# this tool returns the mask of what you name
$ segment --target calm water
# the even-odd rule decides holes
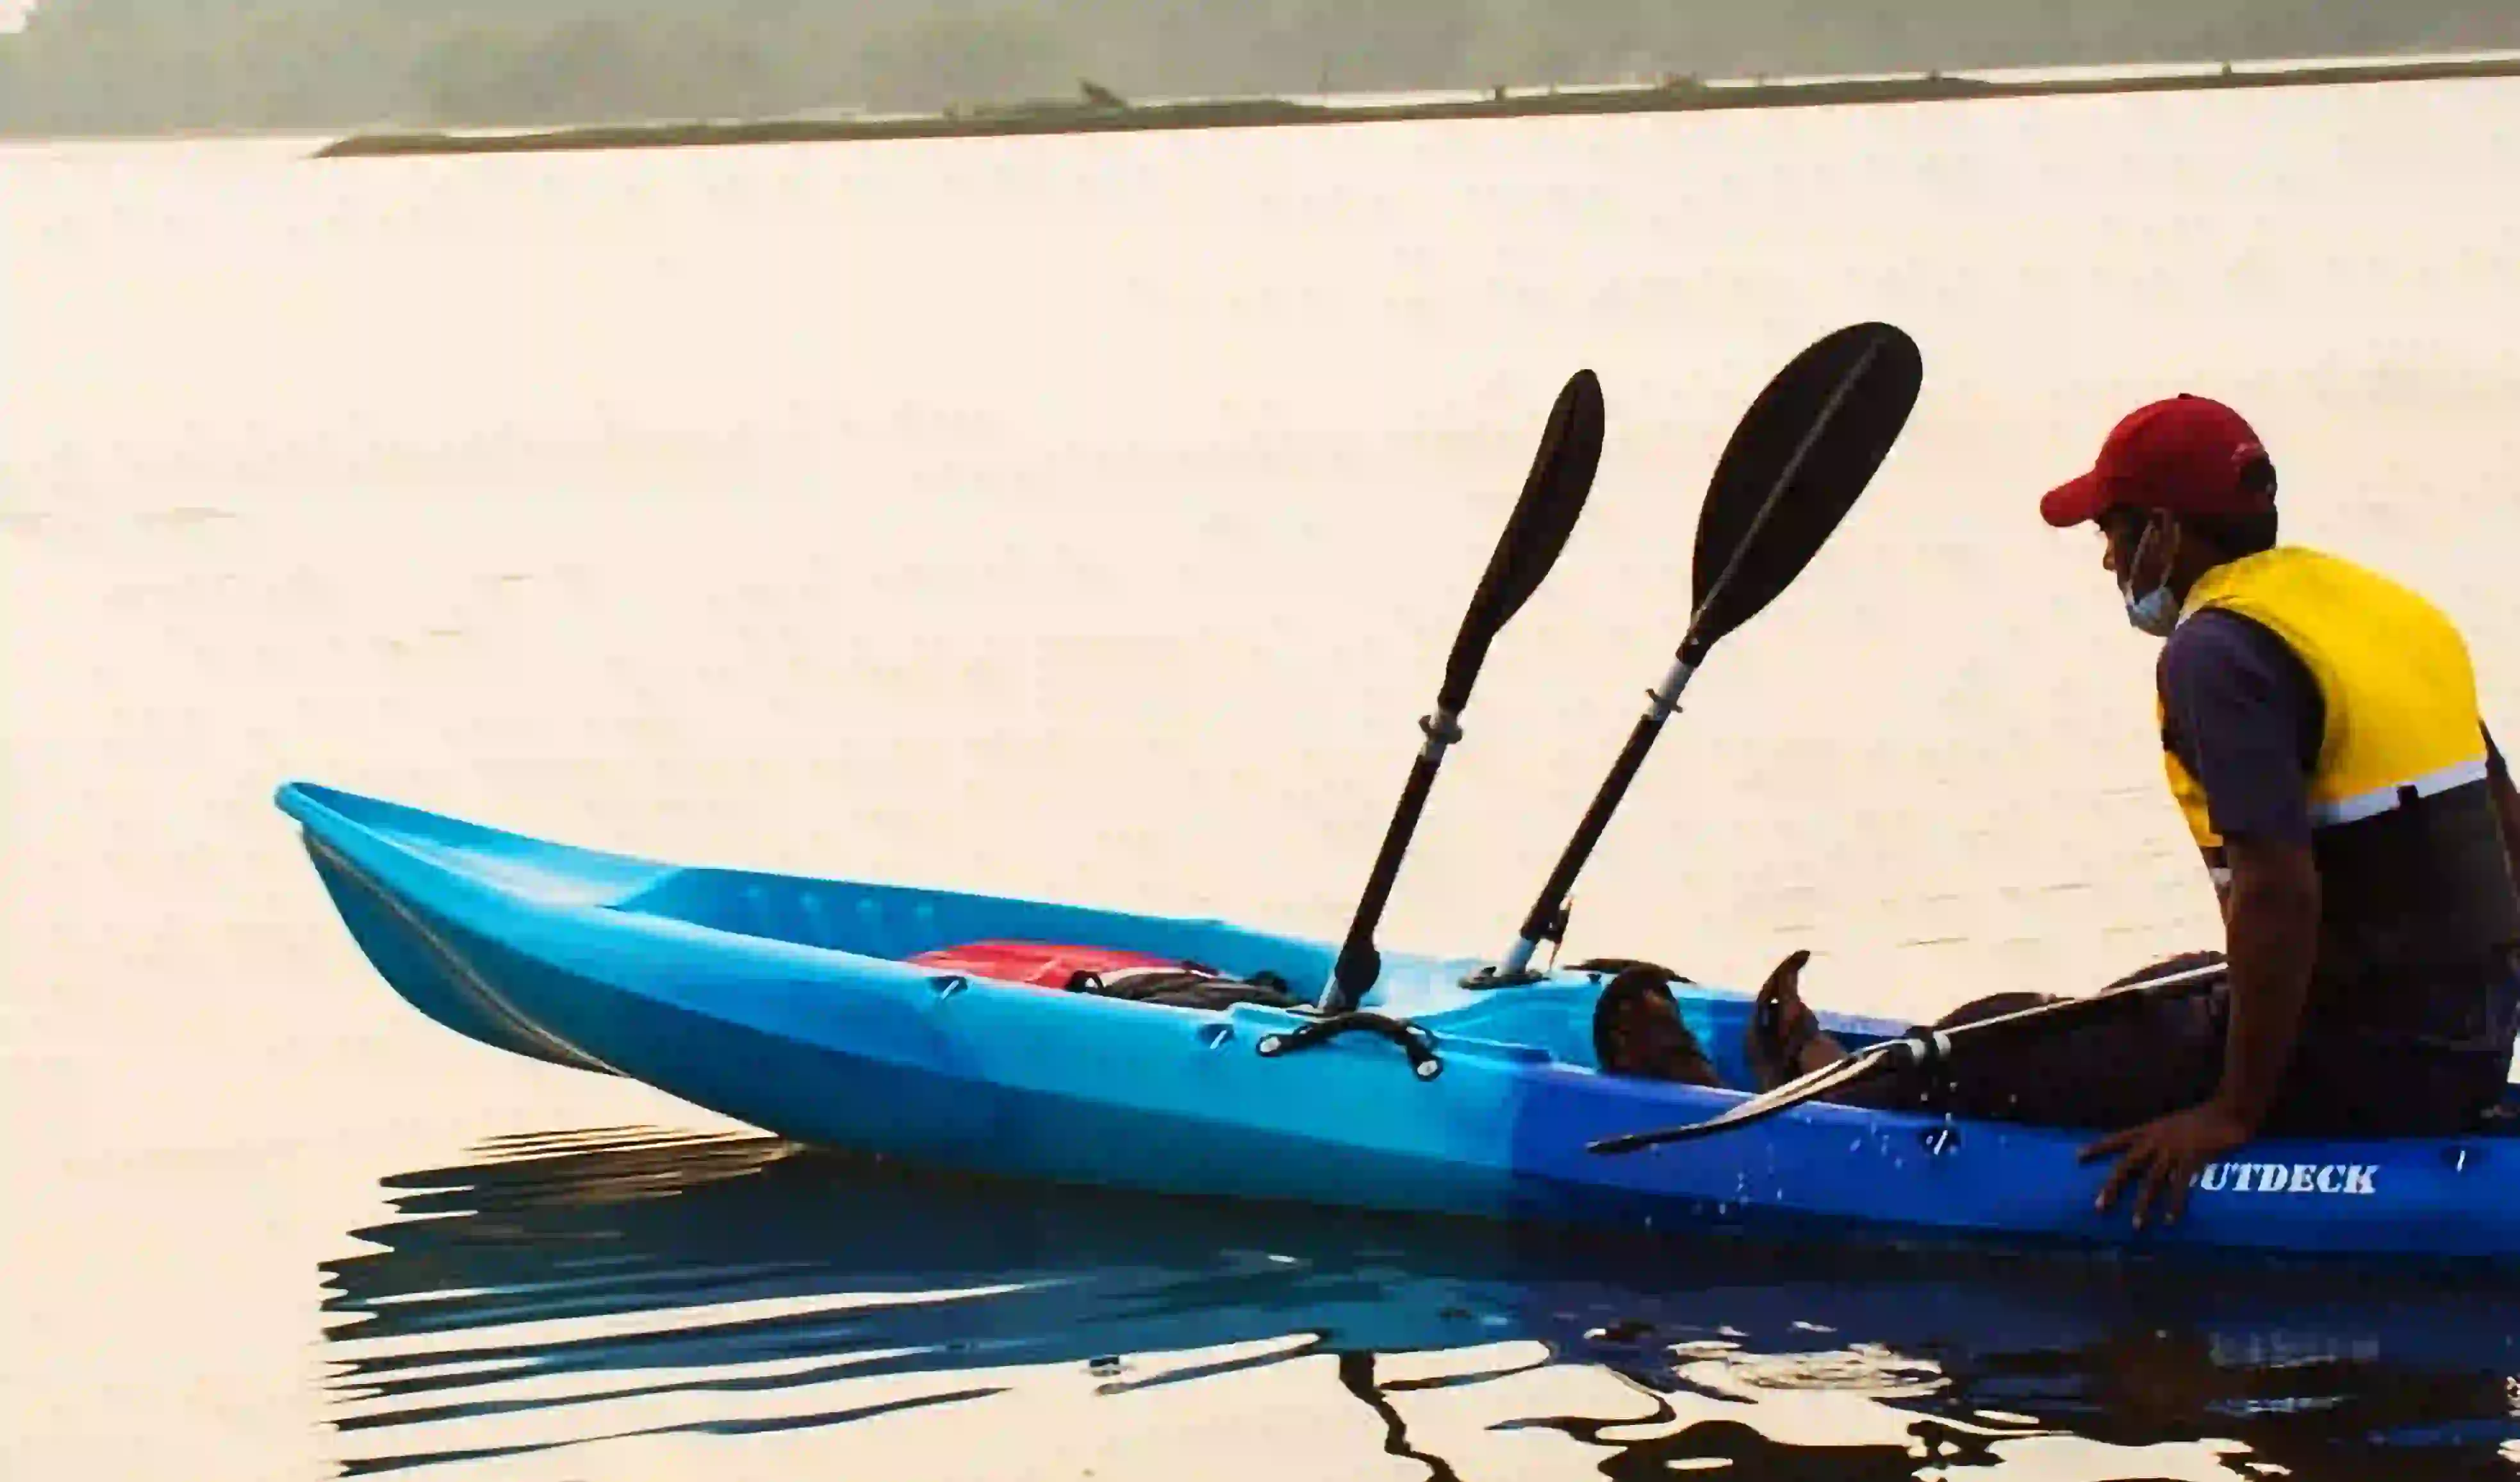
[[[2412,578],[2467,626],[2494,720],[2520,732],[2520,86],[2503,82],[2237,97],[638,155],[312,163],[289,141],[0,150],[0,600],[6,603],[0,1363],[7,1476],[1418,1477],[2176,1478],[2503,1475],[2520,1468],[2515,1293],[2452,1285],[1684,1245],[1564,1249],[1523,1235],[927,1182],[785,1146],[643,1088],[503,1057],[421,1021],[355,954],[268,795],[296,776],[632,853],[1207,913],[1334,936],[1378,838],[1461,609],[1567,373],[1601,374],[1611,433],[1595,499],[1553,580],[1499,645],[1391,908],[1386,944],[1492,951],[1505,941],[1685,625],[1688,539],[1711,462],[1757,385],[1802,344],[1850,319],[1891,318],[1925,347],[1926,393],[1883,476],[1795,591],[1717,652],[1581,881],[1570,947],[1739,981],[1808,945],[1811,992],[1895,1013],[2037,981],[2082,986],[2216,936],[2209,894],[2160,787],[2144,693],[2151,647],[2125,629],[2089,535],[2047,532],[2030,507],[2136,399],[2190,388],[2236,400],[2276,450],[2292,532]]]

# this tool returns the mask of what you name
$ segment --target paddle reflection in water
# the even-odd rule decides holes
[[[1437,1480],[1531,1471],[1528,1448],[1502,1465],[1482,1448],[1561,1439],[1548,1473],[1638,1478],[1707,1467],[1757,1478],[1994,1477],[2468,1476],[2507,1470],[2520,1450],[2520,1285],[2506,1280],[2260,1264],[2182,1273],[2135,1261],[1551,1235],[1494,1226],[983,1183],[806,1150],[776,1139],[612,1129],[500,1141],[476,1164],[387,1179],[396,1219],[353,1234],[378,1248],[326,1264],[335,1412],[349,1476],[460,1460],[481,1464],[640,1437],[765,1437],[928,1411],[937,1455],[970,1443],[947,1418],[1055,1374],[1090,1378],[1082,1397],[1215,1391],[1295,1366],[1328,1380],[1300,1403],[1373,1415],[1384,1452]],[[1078,1467],[1035,1458],[1005,1474],[1078,1475]],[[1523,1388],[1544,1374],[1590,1376],[1592,1388]],[[1357,1458],[1358,1474],[1392,1475],[1393,1461]],[[1594,1402],[1585,1415],[1552,1408],[1570,1393]],[[1420,1408],[1450,1396],[1440,1426]]]

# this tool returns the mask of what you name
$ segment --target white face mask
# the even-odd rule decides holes
[[[2164,559],[2161,581],[2139,599],[2132,589],[2133,573],[2141,563],[2143,554],[2150,546],[2157,524],[2147,521],[2142,534],[2120,574],[2119,583],[2128,620],[2135,628],[2150,636],[2166,638],[2176,629],[2181,615],[2181,605],[2168,586],[2169,573],[2175,563],[2175,547]]]

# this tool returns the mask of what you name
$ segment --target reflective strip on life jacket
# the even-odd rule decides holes
[[[2313,804],[2309,810],[2313,824],[2318,827],[2330,827],[2362,821],[2390,811],[2417,797],[2431,796],[2460,786],[2485,781],[2489,775],[2486,757],[2481,753],[2473,760],[2457,763],[2394,786],[2382,787],[2330,802]]]

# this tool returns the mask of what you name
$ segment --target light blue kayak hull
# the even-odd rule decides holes
[[[1260,1005],[1203,1011],[998,983],[899,961],[941,946],[1013,937],[1194,958],[1236,975],[1272,970],[1306,992],[1328,976],[1332,945],[1228,924],[890,885],[684,867],[568,847],[303,783],[278,790],[346,925],[379,973],[418,1010],[456,1033],[531,1057],[624,1076],[791,1140],[990,1174],[1078,1184],[1566,1224],[2161,1248],[2520,1261],[2520,1139],[2261,1141],[2207,1173],[2179,1225],[2141,1230],[2091,1207],[2105,1166],[2077,1159],[2088,1133],[1809,1105],[1739,1131],[1612,1158],[1584,1150],[1593,1138],[1714,1116],[1742,1094],[1606,1076],[1593,1068],[1589,1024],[1599,976],[1569,971],[1529,986],[1478,992],[1459,985],[1478,962],[1389,954],[1364,1008],[1418,1021],[1435,1035],[1442,1074],[1422,1081],[1391,1042],[1358,1033],[1276,1057],[1257,1053],[1262,1038],[1307,1021]],[[1746,994],[1681,983],[1684,1011],[1731,1083],[1747,1084],[1737,1054]],[[1828,1015],[1831,1030],[1857,1040],[1901,1026]]]

